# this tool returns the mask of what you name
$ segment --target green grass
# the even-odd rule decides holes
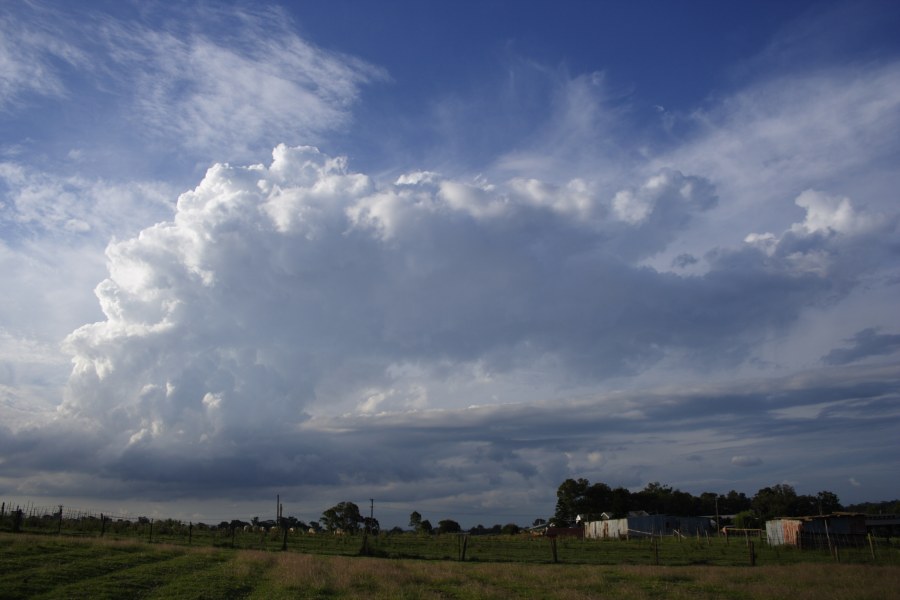
[[[900,564],[839,564],[807,552],[792,554],[781,550],[777,558],[791,560],[781,564],[759,560],[755,568],[737,559],[748,550],[744,544],[687,545],[686,541],[661,544],[659,558],[673,564],[659,566],[649,563],[653,547],[647,542],[610,543],[569,540],[558,542],[559,564],[551,564],[548,541],[505,537],[470,539],[466,562],[456,561],[458,547],[454,537],[418,540],[415,552],[440,555],[452,550],[454,561],[340,556],[341,551],[358,550],[360,539],[319,541],[332,554],[275,551],[275,544],[268,550],[237,550],[222,547],[105,540],[97,538],[0,534],[0,599],[29,598],[398,598],[564,598],[671,598],[752,600],[777,597],[816,600],[885,598],[900,588]],[[391,548],[384,539],[375,549],[382,553]],[[729,566],[710,566],[716,562],[735,563]],[[510,560],[518,552],[527,560]],[[761,558],[776,559],[763,551]],[[701,560],[703,553],[715,557]]]

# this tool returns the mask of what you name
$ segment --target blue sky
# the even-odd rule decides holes
[[[290,513],[310,520],[337,501],[377,499],[383,523],[403,525],[413,509],[431,519],[456,518],[465,525],[530,520],[552,514],[557,484],[572,476],[638,489],[655,480],[695,493],[755,490],[787,482],[805,494],[831,489],[847,502],[896,498],[900,325],[896,308],[900,277],[897,197],[900,150],[900,11],[893,2],[629,3],[573,2],[220,3],[12,2],[0,19],[0,269],[6,285],[0,303],[0,496],[213,521],[262,513],[277,493]]]

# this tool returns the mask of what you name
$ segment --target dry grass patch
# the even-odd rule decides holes
[[[471,599],[550,598],[577,600],[599,597],[617,599],[664,598],[692,600],[715,599],[750,600],[789,597],[799,600],[873,599],[887,597],[900,587],[900,568],[857,565],[812,564],[777,567],[667,567],[643,566],[541,565],[466,563],[442,561],[393,560],[290,554],[280,554],[253,593],[252,598],[448,598]]]
[[[900,564],[837,564],[833,562],[809,562],[804,564],[745,566],[673,566],[467,562],[372,558],[183,546],[129,541],[63,539],[58,537],[0,535],[0,598],[73,597],[212,598],[275,598],[469,599],[554,598],[577,600],[590,598],[629,599],[648,598],[750,600],[789,598],[800,600],[862,600],[892,597],[900,587]]]

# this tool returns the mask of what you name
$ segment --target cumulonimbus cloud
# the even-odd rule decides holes
[[[479,364],[483,372],[498,375],[548,360],[570,376],[587,381],[618,374],[639,372],[670,353],[705,353],[719,361],[743,359],[742,345],[762,328],[781,326],[795,318],[802,306],[835,292],[837,284],[802,258],[804,252],[826,263],[834,240],[789,229],[783,236],[710,257],[711,271],[702,277],[682,277],[641,267],[640,260],[660,250],[693,215],[715,205],[714,189],[703,179],[667,170],[610,198],[592,195],[590,181],[555,187],[541,182],[499,184],[453,181],[436,174],[411,174],[384,185],[312,147],[276,147],[271,165],[213,166],[198,187],[180,196],[174,218],[108,246],[109,276],[96,290],[106,320],[79,328],[66,341],[75,363],[63,412],[115,424],[121,447],[175,440],[201,445],[260,428],[288,431],[304,422],[330,389],[335,405],[370,407],[384,402],[413,371],[424,388],[415,406],[427,406],[427,382]]]

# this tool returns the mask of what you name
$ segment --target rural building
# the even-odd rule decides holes
[[[766,522],[766,534],[769,545],[790,545],[799,548],[829,548],[835,546],[860,546],[866,543],[867,528],[865,515],[853,513],[834,513],[827,515],[823,515],[774,519]]]
[[[617,519],[604,519],[584,523],[584,538],[589,539],[618,539],[634,537],[645,537],[655,535],[677,535],[692,536],[705,533],[710,530],[711,524],[709,519],[701,517],[679,517],[667,515],[651,515],[645,514],[630,514],[626,517]]]
[[[900,536],[900,515],[889,514],[887,515],[870,515],[865,516],[866,526],[869,532],[878,537],[896,537]]]

